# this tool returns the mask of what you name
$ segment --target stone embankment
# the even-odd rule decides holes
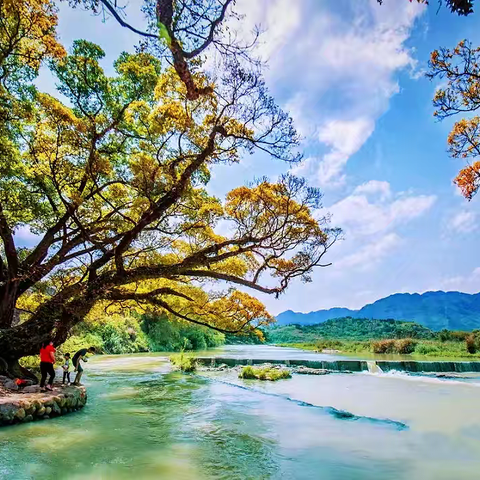
[[[81,386],[55,386],[52,392],[40,393],[38,386],[30,386],[16,392],[11,392],[0,396],[0,426],[9,425],[17,423],[24,423],[64,415],[78,410],[84,407],[87,401],[87,393],[85,387]]]

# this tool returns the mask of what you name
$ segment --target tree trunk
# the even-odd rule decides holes
[[[60,298],[50,300],[39,308],[32,318],[21,324],[14,327],[0,329],[0,373],[2,369],[7,372],[7,376],[15,375],[15,378],[35,378],[30,372],[19,365],[18,360],[25,356],[38,355],[42,344],[47,341],[53,341],[55,347],[60,346],[68,337],[70,330],[78,323],[83,320],[85,316],[90,310],[94,303],[94,298],[82,298],[65,302]]]
[[[0,328],[7,328],[11,326],[14,318],[15,307],[18,296],[18,282],[6,282],[0,289]]]
[[[0,374],[12,379],[20,378],[32,380],[36,384],[38,383],[38,379],[36,375],[20,365],[18,359],[9,359],[8,361],[1,357],[0,358]]]

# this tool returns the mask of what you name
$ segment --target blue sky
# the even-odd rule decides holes
[[[480,198],[469,202],[460,197],[452,182],[463,162],[449,158],[446,149],[446,139],[452,122],[434,122],[431,100],[437,85],[424,78],[430,51],[441,46],[451,47],[465,37],[480,45],[480,12],[466,19],[453,16],[444,8],[438,11],[434,0],[429,8],[404,0],[385,0],[382,7],[374,0],[237,0],[237,10],[246,15],[242,29],[245,33],[257,23],[264,29],[258,51],[268,62],[266,80],[275,98],[293,117],[303,137],[304,162],[292,170],[324,190],[324,211],[332,214],[332,225],[344,228],[346,238],[331,250],[329,258],[333,266],[315,271],[312,284],[295,284],[278,300],[260,295],[273,314],[289,309],[305,312],[337,306],[356,308],[396,292],[423,292],[429,290],[459,290],[473,293],[480,290],[480,262],[479,253]],[[85,38],[99,43],[107,53],[105,68],[123,50],[131,50],[138,38],[111,20],[102,23],[102,17],[61,6],[59,29],[61,40],[68,47],[75,38]],[[260,155],[252,155],[237,166],[216,166],[209,189],[221,197],[230,189],[264,175],[273,179],[291,167]],[[54,80],[44,71],[37,83],[41,89],[54,93]],[[135,8],[138,0],[128,5],[129,20],[138,27],[144,22]]]

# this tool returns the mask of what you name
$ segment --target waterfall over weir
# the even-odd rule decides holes
[[[420,372],[431,373],[436,372],[451,373],[480,372],[480,362],[470,362],[428,361],[376,361],[377,365],[385,372],[394,370],[398,371],[413,372],[422,373]]]
[[[366,364],[367,362],[368,371],[371,373],[383,373],[383,370],[378,365],[376,361],[367,361]]]
[[[279,364],[287,366],[304,366],[316,369],[323,369],[338,372],[357,372],[368,371],[372,373],[379,373],[391,371],[400,371],[416,373],[433,373],[437,372],[446,373],[455,373],[480,372],[480,362],[432,361],[393,361],[381,360],[375,361],[353,360],[324,361],[308,360],[298,360],[254,359],[219,357],[201,357],[196,360],[201,364],[207,366],[218,366],[224,364],[230,367],[238,365],[256,365],[268,363],[273,364]]]

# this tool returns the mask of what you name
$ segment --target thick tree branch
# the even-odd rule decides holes
[[[0,202],[0,236],[3,241],[6,259],[7,259],[9,276],[11,279],[15,278],[18,273],[19,262],[12,232],[5,217],[1,202]]]
[[[105,265],[114,257],[123,254],[131,244],[144,229],[157,220],[173,205],[178,201],[184,192],[192,176],[211,155],[214,151],[216,134],[221,133],[225,133],[223,127],[215,126],[212,131],[209,137],[206,148],[186,167],[179,179],[167,194],[166,194],[147,211],[142,216],[136,225],[126,233],[116,247],[107,252],[100,258],[91,264],[89,269],[91,278],[95,279],[97,270]]]
[[[110,13],[117,21],[121,26],[126,28],[144,37],[156,39],[158,40],[158,35],[151,34],[137,29],[129,24],[123,20],[116,10],[114,6],[107,0],[100,0],[101,2]]]

